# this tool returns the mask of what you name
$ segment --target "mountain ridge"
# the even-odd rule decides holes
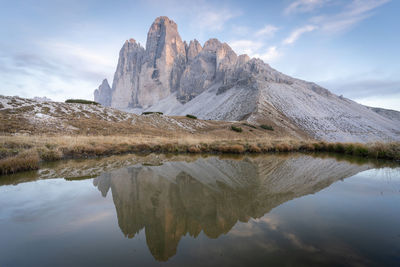
[[[135,113],[146,111],[161,111],[168,115],[181,115],[192,114],[202,119],[234,121],[245,120],[254,123],[267,123],[284,129],[288,132],[301,130],[313,138],[329,141],[338,141],[359,142],[400,140],[400,127],[396,113],[389,113],[368,108],[353,101],[334,94],[317,84],[294,78],[277,71],[261,60],[243,55],[237,55],[228,45],[214,38],[205,42],[203,46],[196,40],[189,41],[189,45],[179,36],[177,24],[167,17],[158,17],[150,27],[145,49],[132,38],[125,42],[122,48],[111,90],[103,83],[95,94],[95,100],[104,105]]]

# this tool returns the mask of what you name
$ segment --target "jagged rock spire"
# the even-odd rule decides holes
[[[94,101],[95,101],[103,105],[104,106],[110,106],[111,104],[111,89],[107,80],[108,79],[104,79],[102,83],[94,92]]]

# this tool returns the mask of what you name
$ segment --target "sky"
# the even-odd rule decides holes
[[[216,38],[229,44],[237,54],[245,53],[252,57],[260,58],[277,70],[294,77],[317,83],[335,93],[369,106],[400,110],[400,33],[400,0],[307,0],[257,1],[157,0],[135,1],[65,0],[0,0],[0,94],[26,97],[45,96],[57,101],[73,98],[93,99],[93,92],[105,77],[111,84],[118,60],[118,54],[125,40],[133,38],[145,46],[148,29],[157,16],[167,16],[176,22],[182,39],[189,41],[196,38],[202,44],[210,38]]]

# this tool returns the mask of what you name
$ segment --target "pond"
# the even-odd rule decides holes
[[[151,154],[146,156],[129,155],[65,162],[44,166],[39,171],[0,177],[0,266],[262,266],[394,266],[400,264],[400,169],[396,164],[350,161],[329,156],[317,156],[297,154],[250,156],[196,156]]]

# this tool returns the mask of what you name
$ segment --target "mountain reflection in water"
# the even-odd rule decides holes
[[[221,159],[216,157],[200,158],[192,162],[177,161],[173,162],[166,162],[159,166],[148,166],[140,164],[104,173],[94,179],[93,182],[104,198],[111,191],[118,218],[118,223],[121,230],[126,237],[133,238],[144,228],[148,247],[154,258],[159,261],[166,261],[176,254],[178,245],[182,237],[186,235],[197,237],[202,231],[210,238],[216,238],[229,232],[238,221],[247,222],[251,218],[259,218],[281,204],[292,199],[317,192],[327,187],[336,181],[352,176],[363,170],[370,169],[369,165],[358,166],[344,161],[340,162],[330,158],[323,159],[306,156],[283,157],[271,156],[264,157],[247,157],[240,161],[232,159]]]

